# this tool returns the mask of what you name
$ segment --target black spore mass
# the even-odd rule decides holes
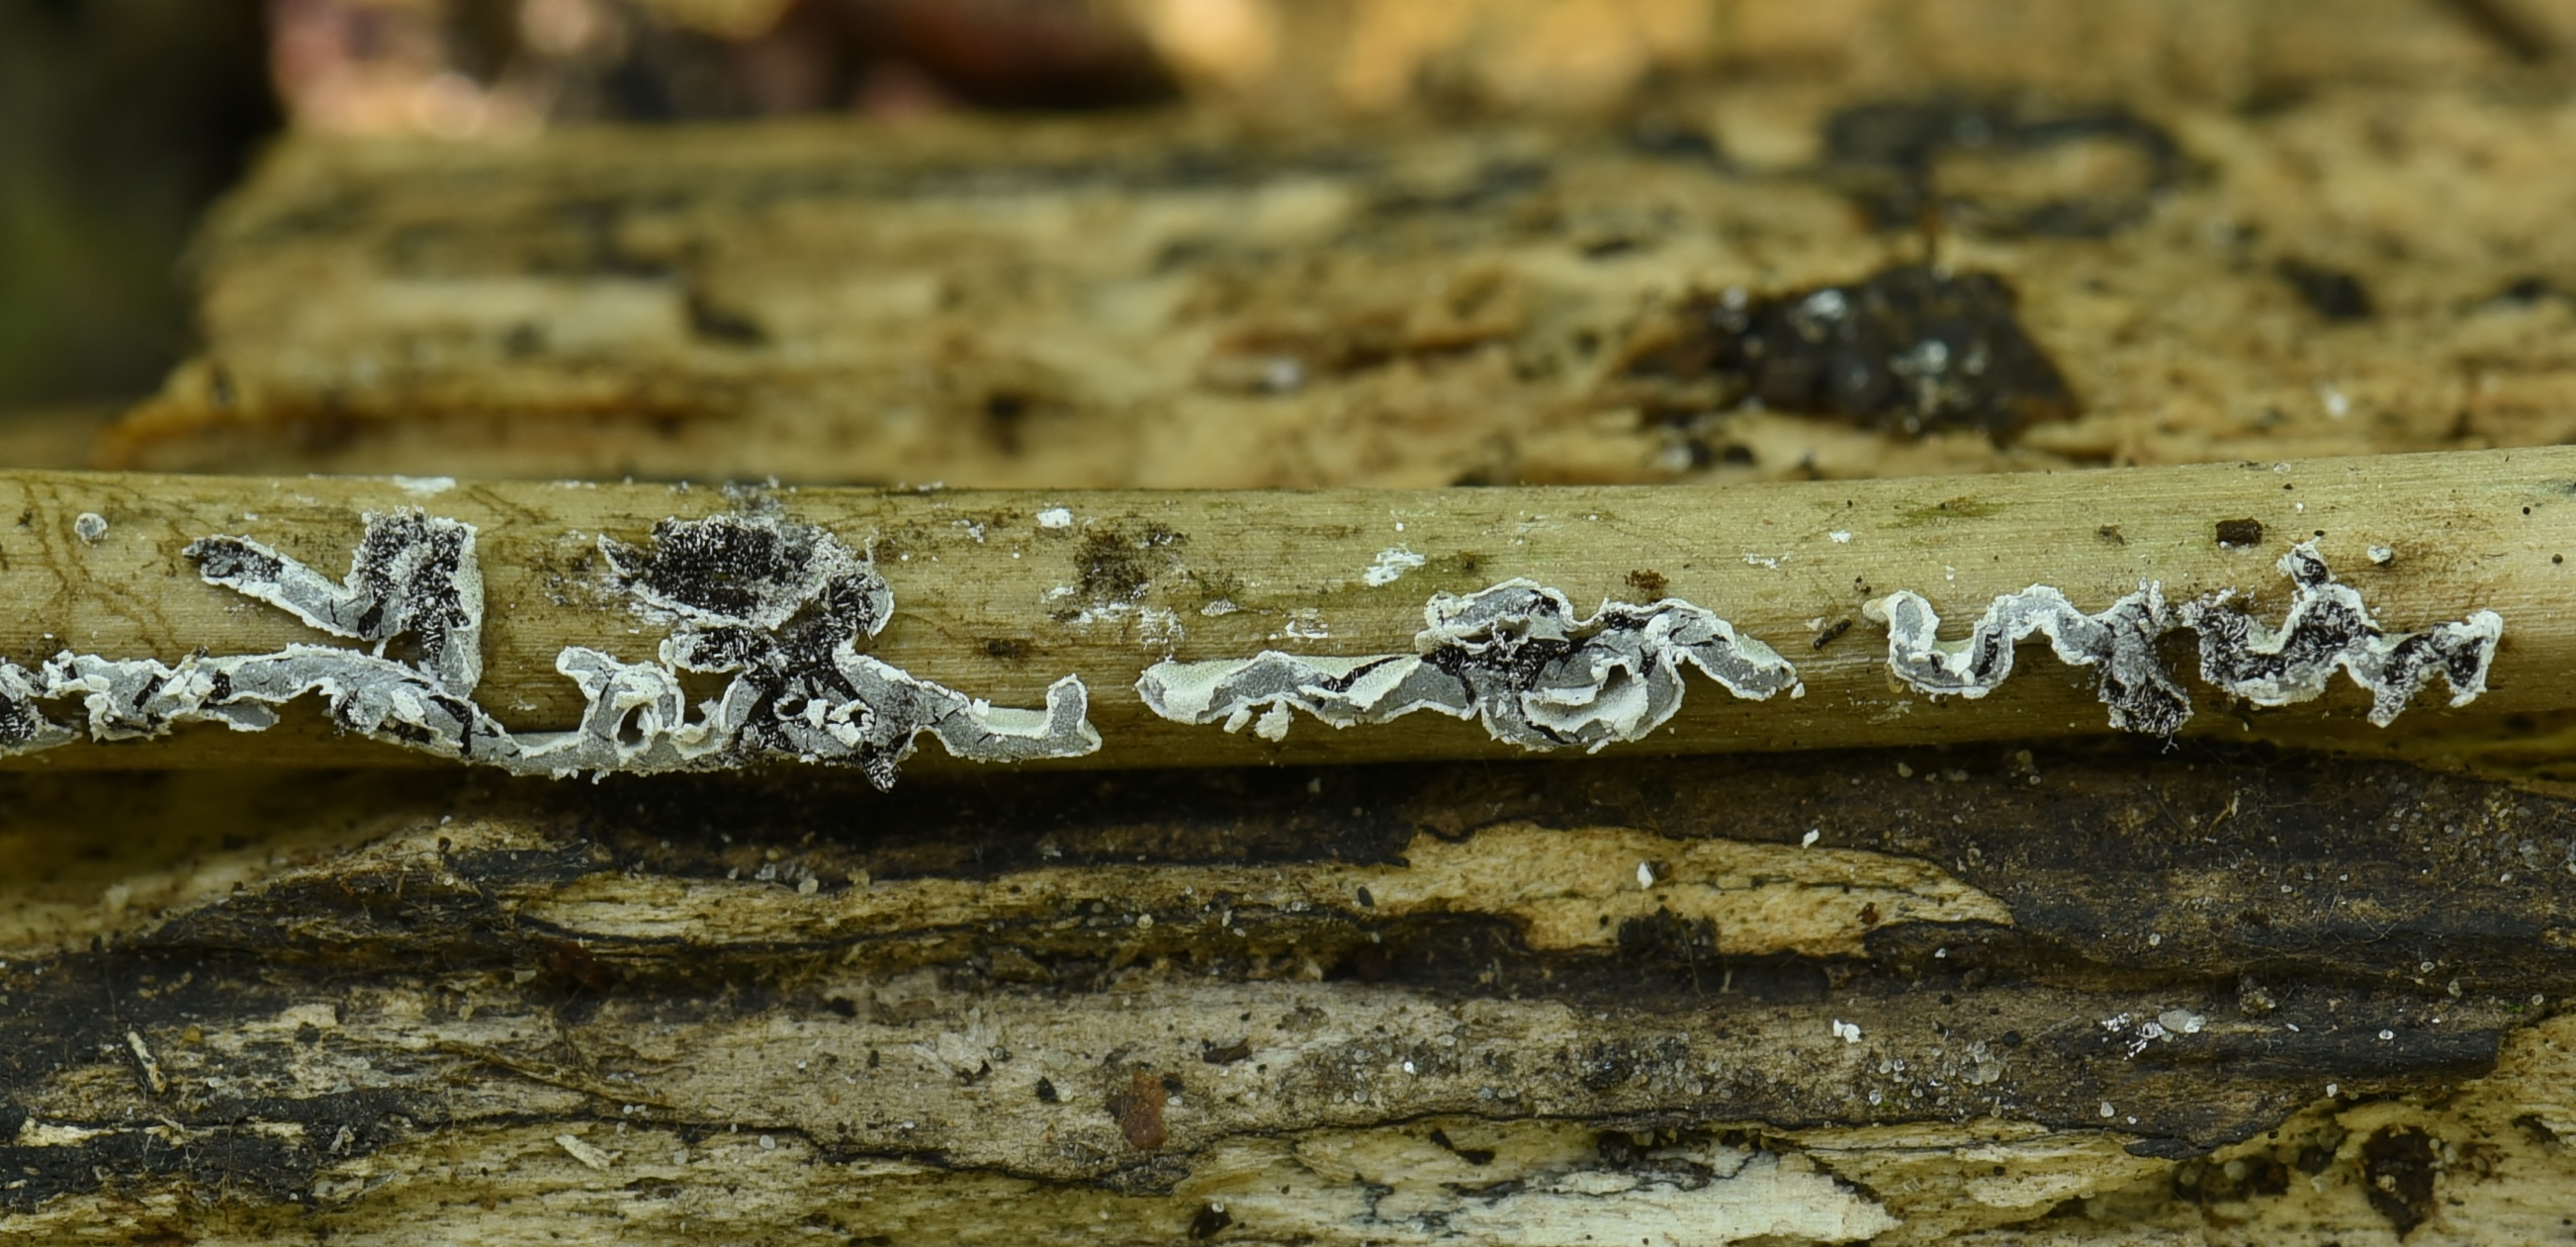
[[[2070,418],[2079,406],[2062,373],[2016,319],[2017,295],[2005,281],[1992,274],[1906,264],[1882,270],[1858,282],[1752,297],[1739,290],[1693,297],[1685,306],[1681,334],[1633,360],[1625,371],[1630,378],[1685,383],[1659,414],[1679,416],[1743,405],[1852,420],[1866,427],[1916,434],[1943,429],[1977,429],[2006,441],[2029,423]]]

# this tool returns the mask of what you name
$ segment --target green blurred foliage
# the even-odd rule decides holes
[[[258,0],[0,0],[0,409],[115,402],[147,394],[178,357],[187,337],[187,305],[178,263],[195,216],[240,173],[257,143],[279,123],[265,68],[265,42]]]

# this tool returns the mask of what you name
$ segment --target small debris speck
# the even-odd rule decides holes
[[[1371,587],[1380,587],[1391,584],[1411,570],[1422,566],[1426,559],[1401,545],[1378,552],[1372,565],[1362,571],[1362,582]]]
[[[1073,523],[1073,514],[1068,508],[1056,507],[1043,510],[1037,513],[1036,518],[1039,527],[1047,529],[1069,529]]]
[[[84,542],[94,544],[104,536],[108,529],[108,521],[99,514],[91,512],[83,512],[76,517],[73,527],[76,535]]]
[[[2373,545],[2367,548],[2368,559],[2375,565],[2385,566],[2393,562],[2396,557],[2396,552],[2392,547],[2381,545]]]
[[[1831,1023],[1832,1034],[1847,1044],[1858,1044],[1862,1038],[1861,1028],[1855,1024],[1845,1022],[1835,1018]]]
[[[613,1155],[570,1134],[559,1134],[554,1140],[565,1152],[584,1165],[597,1171],[606,1171],[614,1159]]]
[[[2257,520],[2250,518],[2217,521],[2215,532],[2217,544],[2224,548],[2244,548],[2261,544],[2264,536],[2264,526]]]

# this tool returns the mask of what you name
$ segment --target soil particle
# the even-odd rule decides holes
[[[2264,526],[2257,520],[2250,518],[2217,521],[2215,528],[2215,540],[2219,546],[2233,548],[2247,548],[2261,544],[2264,536]]]

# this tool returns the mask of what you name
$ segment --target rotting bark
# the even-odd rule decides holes
[[[284,482],[27,473],[0,477],[0,508],[20,517],[0,538],[0,653],[89,699],[117,735],[152,736],[188,716],[146,714],[156,695],[233,722],[216,684],[187,673],[322,639],[293,613],[242,600],[243,550],[327,568],[370,540],[367,517],[426,509],[472,529],[483,598],[481,681],[470,709],[519,732],[586,721],[598,744],[558,771],[596,771],[631,757],[686,765],[689,734],[737,733],[772,755],[826,757],[843,731],[867,750],[929,730],[972,757],[974,732],[945,726],[927,693],[867,692],[900,676],[1029,737],[990,754],[1112,767],[1483,756],[1507,749],[1471,725],[1234,734],[1190,722],[1309,703],[1362,674],[1318,670],[1314,694],[1276,688],[1237,705],[1158,715],[1133,686],[1176,663],[1250,660],[1265,650],[1328,658],[1422,652],[1425,674],[1460,683],[1458,706],[1513,745],[1589,747],[1617,740],[1674,752],[1923,743],[2102,732],[2122,723],[2119,691],[2159,687],[2175,701],[2130,724],[2226,736],[2438,753],[2483,734],[2546,780],[2570,697],[2557,673],[2576,657],[2563,550],[2576,547],[2576,450],[2539,450],[2123,472],[1673,489],[1292,494],[876,492],[306,479]],[[1963,617],[2038,584],[2079,605],[2107,604],[2152,586],[2172,619],[2119,634],[2117,652],[2066,651],[2096,673],[2039,667],[2002,686],[1996,655],[1925,659],[1923,608]],[[700,585],[676,562],[657,589],[640,542],[768,514],[870,558],[892,598],[858,614],[785,605],[836,598],[805,570],[699,569]],[[199,730],[143,752],[81,744],[24,755],[43,764],[202,764],[247,756],[326,763],[387,758],[366,740]],[[1470,644],[1423,622],[1515,577],[1556,592],[1530,601],[1623,601],[1646,583],[1676,606],[1612,608],[1581,645],[1554,614],[1506,611]],[[1618,657],[1663,627],[1740,696],[1685,695],[1671,646]],[[670,606],[671,594],[777,595],[774,626]],[[395,707],[338,720],[350,730],[438,744],[437,724]],[[2154,647],[2159,631],[2196,630],[2203,684]],[[681,672],[732,675],[731,692],[692,711]],[[2216,530],[2247,517],[2303,543],[2220,541]],[[374,659],[403,680],[435,682],[444,649],[411,666]],[[1895,648],[1867,612],[1913,602]],[[952,689],[1052,713],[977,710]],[[1096,754],[1059,717],[1096,726]],[[823,685],[862,667],[884,679]]]
[[[2408,1242],[2469,1242],[2552,1232],[2576,1123],[2560,999],[2576,988],[2576,816],[2563,801],[2387,764],[2129,745],[1831,753],[1786,769],[1748,758],[1024,776],[1004,787],[933,775],[881,796],[856,776],[447,783],[430,776],[12,776],[0,842],[15,903],[0,934],[0,1233],[184,1228],[199,1241],[489,1237],[541,1206],[551,1228],[675,1241],[778,1241],[796,1223],[901,1244],[1094,1231],[1108,1242],[1161,1242],[1218,1221],[1226,1241],[1453,1241],[1624,1233],[1706,1241],[1929,1241],[1979,1229],[2072,1243],[2235,1228],[2269,1242],[2365,1241],[2420,1220]],[[125,833],[86,858],[65,833],[106,817]],[[217,833],[208,808],[263,809],[250,833]]]
[[[995,487],[1392,487],[1917,475],[2557,444],[2576,436],[2576,370],[2564,350],[2576,240],[2541,212],[2576,127],[2576,103],[2555,89],[2497,90],[2474,42],[2415,0],[2375,0],[2373,13],[2174,0],[2143,9],[2070,6],[2007,20],[1958,6],[1839,9],[1717,23],[1751,77],[1659,85],[1654,103],[1610,124],[1440,120],[1321,130],[1190,117],[564,132],[510,145],[287,139],[199,240],[201,353],[104,440],[102,464],[160,470],[742,479]],[[1981,298],[1912,300],[1807,342],[1774,325],[1761,369],[1716,366],[1745,343],[1710,311],[1893,282],[1931,258]],[[2369,320],[2335,319],[2290,276],[2314,269],[2368,291]],[[1510,5],[1494,37],[1550,41],[1554,23]],[[1807,74],[1844,58],[1861,80],[1826,89]],[[2457,54],[2451,84],[2417,72]],[[1866,378],[1836,394],[1828,370]],[[1943,241],[1925,254],[1926,208]]]

